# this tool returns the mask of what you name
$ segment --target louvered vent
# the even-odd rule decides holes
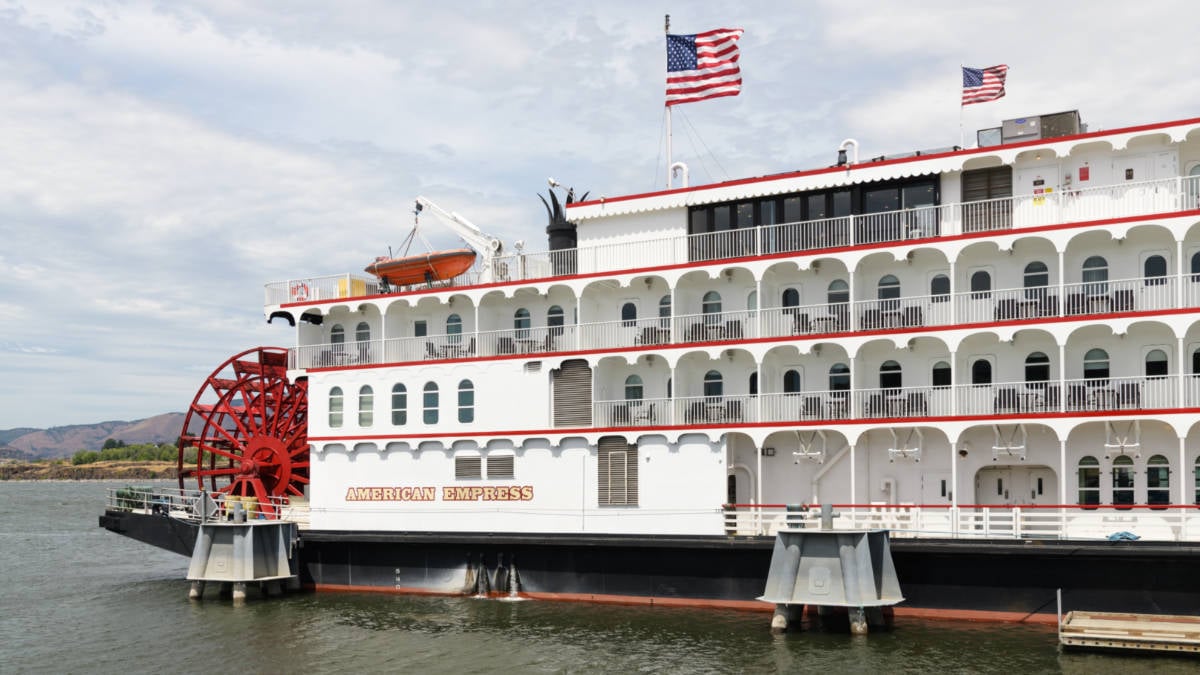
[[[553,413],[554,427],[565,427],[590,426],[592,422],[592,372],[585,360],[571,360],[564,362],[560,369],[552,371],[553,391]]]
[[[524,363],[524,371],[527,373],[535,373],[541,371],[541,361],[532,361]]]
[[[455,456],[455,479],[480,479],[482,476],[481,456]]]
[[[489,480],[496,479],[510,479],[514,478],[514,455],[489,455],[487,459],[487,477]]]
[[[638,502],[638,450],[636,445],[628,444],[623,436],[601,437],[598,446],[598,505],[603,506],[636,506]]]

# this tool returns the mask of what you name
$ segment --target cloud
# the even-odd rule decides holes
[[[590,6],[558,0],[522,6],[509,3],[290,2],[287,6],[219,0],[208,2],[6,2],[0,15],[0,283],[0,428],[126,418],[185,408],[204,376],[231,354],[258,344],[290,344],[295,333],[262,319],[264,282],[353,271],[400,242],[412,224],[411,199],[421,193],[509,242],[522,239],[533,252],[543,247],[544,211],[536,196],[550,174],[581,191],[610,196],[654,190],[664,182],[661,10],[626,0]],[[855,136],[866,156],[956,144],[961,111],[966,137],[1007,117],[1077,108],[1095,128],[1193,116],[1200,100],[1200,83],[1185,75],[1187,50],[1162,50],[1161,45],[1190,45],[1191,3],[1163,3],[1147,25],[1142,6],[1111,2],[1059,8],[1031,3],[986,6],[934,1],[885,6],[851,2],[738,4],[706,1],[673,18],[673,29],[685,33],[723,25],[743,27],[743,95],[677,110],[674,159],[689,162],[693,183],[828,165],[841,139]],[[1006,99],[960,111],[958,63],[972,65],[1006,62],[1012,67]],[[421,229],[437,248],[457,241],[430,218]]]

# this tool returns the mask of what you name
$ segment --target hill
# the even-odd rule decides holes
[[[92,424],[72,425],[42,429],[22,429],[0,430],[0,437],[8,440],[0,441],[0,445],[21,451],[35,458],[68,458],[80,449],[100,449],[106,439],[110,438],[124,441],[128,444],[143,443],[173,443],[177,441],[184,418],[184,413],[167,413],[149,418],[132,421],[108,421]]]

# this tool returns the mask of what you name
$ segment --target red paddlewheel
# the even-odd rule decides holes
[[[196,395],[187,413],[178,445],[179,485],[232,495],[257,498],[263,513],[274,515],[271,499],[302,495],[309,480],[309,453],[307,441],[307,381],[288,382],[286,374],[288,359],[287,349],[275,347],[258,347],[233,356],[211,374]],[[188,460],[189,450],[195,450],[195,460]]]

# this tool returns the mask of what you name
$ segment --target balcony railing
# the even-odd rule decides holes
[[[1200,507],[1193,505],[1131,505],[1118,507],[1042,504],[1020,505],[878,504],[834,504],[833,530],[888,529],[892,538],[983,539],[1064,539],[1103,540],[1118,532],[1131,532],[1148,541],[1200,541]],[[738,504],[725,506],[721,515],[726,534],[740,536],[772,536],[782,528],[821,529],[820,506],[789,507],[782,504]]]
[[[521,253],[500,258],[495,266],[495,281],[529,281],[569,275],[626,270],[665,265],[825,249],[833,247],[894,242],[985,231],[1019,229],[1059,223],[1144,215],[1200,208],[1200,177],[1193,176],[1068,190],[1053,193],[931,206],[889,212],[771,225],[712,233],[667,237],[537,253]],[[266,284],[266,305],[365,296],[426,287],[430,284],[385,288],[374,278],[348,274],[334,276],[301,278]],[[452,280],[431,284],[441,288],[476,285],[482,281],[474,270]]]
[[[1158,377],[1120,377],[884,388],[865,388],[734,395],[597,401],[594,405],[594,425],[601,427],[628,427],[706,424],[776,423],[965,416],[1032,415],[1083,411],[1112,412],[1200,407],[1200,375],[1170,375]]]
[[[306,368],[408,362],[412,361],[623,348],[824,334],[861,330],[907,330],[922,327],[1013,321],[1054,317],[1077,317],[1118,312],[1168,310],[1176,307],[1177,288],[1181,278],[1185,284],[1184,307],[1200,306],[1200,278],[1187,275],[1084,282],[1057,286],[960,292],[952,295],[929,295],[754,310],[620,320],[577,325],[510,328],[466,333],[299,346],[291,349],[291,368]]]

